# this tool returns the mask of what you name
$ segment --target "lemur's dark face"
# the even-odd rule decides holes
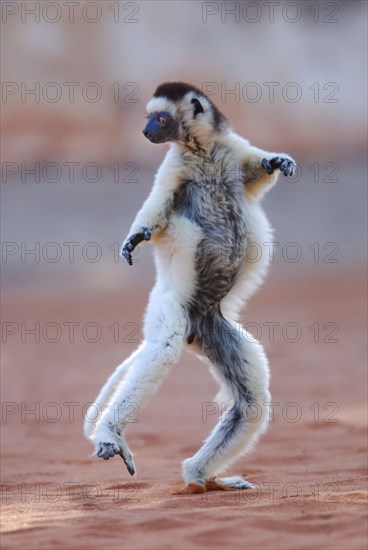
[[[177,141],[179,138],[179,124],[169,112],[163,111],[159,112],[155,112],[148,115],[148,120],[143,130],[143,135],[153,143],[163,143],[169,141]]]
[[[180,82],[168,82],[160,85],[147,105],[148,119],[142,133],[150,142],[155,143],[175,142],[188,147],[193,151],[200,149],[202,143],[211,141],[213,134],[220,131],[222,125],[226,124],[226,119],[204,93],[193,86]]]

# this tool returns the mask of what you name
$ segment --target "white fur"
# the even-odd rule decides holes
[[[168,112],[175,117],[177,112],[177,107],[174,102],[170,101],[166,98],[160,97],[153,97],[148,103],[146,107],[147,114],[151,114],[155,112],[159,112],[164,111]]]
[[[183,121],[190,130],[192,136],[196,138],[203,146],[208,146],[213,140],[214,135],[213,126],[214,122],[211,107],[209,102],[205,97],[201,96],[194,92],[188,92],[180,103],[180,111]],[[193,106],[191,102],[194,98],[198,99],[200,102],[204,112],[197,115],[195,119],[193,119]]]

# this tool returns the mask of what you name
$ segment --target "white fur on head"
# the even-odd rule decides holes
[[[155,112],[169,112],[175,118],[177,114],[177,105],[171,100],[165,97],[161,96],[159,97],[153,97],[147,104],[146,109],[148,114],[151,114]]]
[[[211,104],[207,98],[193,91],[189,91],[180,102],[180,110],[184,124],[185,124],[186,128],[190,130],[190,134],[201,142],[205,141],[214,131],[214,118]],[[198,113],[194,119],[194,106],[192,102],[193,99],[197,99],[200,103],[203,109],[203,113]]]

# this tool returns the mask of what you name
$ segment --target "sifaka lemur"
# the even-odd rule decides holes
[[[269,264],[264,243],[272,242],[272,229],[260,205],[260,199],[274,184],[280,171],[286,176],[293,174],[296,162],[287,154],[266,152],[255,147],[234,132],[226,119],[207,96],[195,87],[181,82],[170,82],[159,85],[147,106],[147,122],[142,134],[153,143],[170,142],[170,148],[157,172],[152,190],[138,214],[122,247],[121,254],[128,264],[132,266],[132,253],[139,243],[153,242],[157,279],[150,296],[144,323],[144,340],[137,350],[115,370],[88,411],[85,422],[85,433],[95,446],[95,454],[106,460],[118,454],[122,457],[130,474],[134,475],[136,468],[125,438],[132,403],[141,409],[157,390],[164,377],[178,360],[184,345],[207,362],[220,387],[216,400],[226,405],[226,411],[198,452],[183,462],[184,492],[202,492],[213,489],[246,489],[254,486],[239,476],[218,478],[218,474],[241,455],[249,451],[267,427],[270,403],[268,362],[262,347],[237,321],[240,308],[263,281]],[[248,257],[247,246],[254,242],[264,252],[257,261]],[[96,414],[96,406],[103,412],[95,422],[91,420]]]

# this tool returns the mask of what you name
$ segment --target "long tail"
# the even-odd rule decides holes
[[[246,367],[247,363],[243,332],[239,330],[223,317],[219,305],[218,305],[204,316],[198,317],[193,319],[191,325],[191,335],[201,347],[207,356],[216,368],[232,391],[235,401],[251,401],[251,396],[246,375]]]

